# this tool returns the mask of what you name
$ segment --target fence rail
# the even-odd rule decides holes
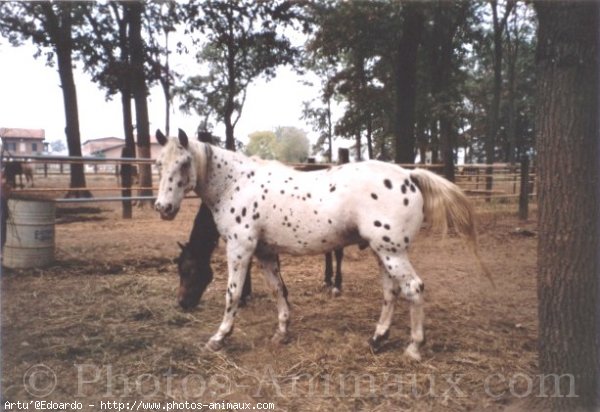
[[[18,161],[33,165],[35,186],[12,189],[15,194],[26,195],[38,194],[53,198],[61,203],[100,202],[119,202],[137,200],[151,200],[155,198],[147,194],[136,196],[132,195],[132,191],[157,190],[157,186],[143,187],[134,185],[127,187],[122,185],[120,179],[120,170],[122,165],[154,164],[154,160],[145,158],[106,158],[83,156],[79,157],[61,156],[4,156],[1,162]],[[520,164],[513,165],[504,163],[459,165],[455,167],[455,181],[473,201],[513,201],[518,198],[519,215],[526,219],[526,210],[529,199],[536,197],[535,188],[535,171],[530,168],[528,160],[524,159]],[[70,164],[84,164],[87,185],[86,190],[99,195],[92,198],[73,198],[68,195],[82,188],[69,188],[68,176]],[[296,163],[289,165],[297,169],[306,171],[323,169],[334,166],[334,164],[322,163]],[[399,164],[406,168],[426,168],[441,174],[444,164]],[[153,167],[154,178],[159,172]]]

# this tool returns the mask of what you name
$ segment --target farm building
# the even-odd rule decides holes
[[[85,141],[82,145],[82,156],[94,156],[108,158],[116,158],[121,157],[122,150],[125,145],[125,139],[114,137],[104,137],[106,138],[93,139]],[[155,159],[160,151],[161,146],[155,142],[151,142],[151,158]]]
[[[6,151],[13,155],[17,155],[21,156],[26,155],[38,155],[45,151],[47,143],[44,142],[45,138],[45,130],[43,129],[6,128],[0,128],[0,138],[2,141],[2,145],[3,151]]]
[[[104,158],[108,159],[113,158],[118,158],[122,157],[122,151],[125,146],[125,139],[114,137],[106,137],[104,138],[93,139],[85,141],[82,145],[82,156],[91,156]],[[105,165],[86,165],[87,171],[96,171],[111,172],[115,171],[115,164],[107,164]],[[151,142],[151,158],[156,160],[161,147],[157,142]]]

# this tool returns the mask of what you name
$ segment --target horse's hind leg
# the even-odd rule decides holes
[[[332,285],[333,267],[332,256],[332,252],[327,252],[329,253],[325,253],[325,263],[324,282],[324,286],[327,287],[331,287]]]
[[[394,301],[399,292],[403,298],[409,301],[410,306],[411,328],[411,341],[405,352],[406,355],[415,360],[420,360],[419,346],[424,342],[423,320],[424,322],[423,298],[424,284],[415,272],[406,255],[380,255],[381,263],[384,269],[383,274],[384,301],[381,316],[376,328],[375,334],[370,341],[371,346],[376,350],[380,348],[381,342],[388,336],[392,318]]]
[[[339,248],[334,251],[336,260],[336,271],[334,283],[334,286],[332,290],[332,295],[335,297],[341,295],[342,285],[342,271],[341,267],[344,253],[343,248]]]
[[[250,261],[247,271],[245,280],[243,284],[242,294],[240,304],[242,307],[246,305],[251,298],[252,289],[251,282],[251,275],[252,261]]]
[[[287,343],[288,339],[288,329],[290,318],[290,312],[289,303],[287,299],[288,293],[287,289],[281,277],[279,267],[279,260],[277,256],[273,257],[265,258],[260,259],[262,269],[268,284],[271,288],[277,299],[278,317],[278,328],[272,339],[273,343]]]

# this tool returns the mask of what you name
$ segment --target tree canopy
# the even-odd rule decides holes
[[[295,163],[306,161],[309,155],[309,151],[310,143],[304,131],[294,127],[279,127],[274,131],[261,131],[250,134],[248,143],[245,150],[246,154],[251,156],[255,155],[267,160],[276,160]]]

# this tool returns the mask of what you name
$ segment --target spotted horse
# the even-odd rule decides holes
[[[163,148],[156,162],[161,174],[155,209],[165,221],[175,219],[186,192],[194,191],[211,210],[219,232],[227,242],[226,249],[228,272],[225,312],[219,328],[206,344],[208,350],[222,349],[226,337],[232,333],[247,268],[253,255],[257,258],[268,283],[277,296],[278,327],[271,341],[282,344],[289,340],[290,309],[287,291],[279,270],[278,255],[284,253],[300,256],[323,253],[354,244],[367,243],[379,260],[382,272],[383,304],[380,317],[369,343],[376,352],[389,334],[396,297],[401,296],[410,303],[411,340],[404,354],[418,361],[421,357],[419,349],[424,339],[424,284],[408,260],[408,250],[425,218],[434,229],[445,231],[450,225],[463,236],[478,258],[474,212],[466,196],[456,185],[424,169],[407,170],[395,165],[373,160],[336,166],[325,170],[308,173],[297,171],[278,162],[249,158],[243,155],[190,139],[180,129],[178,138],[167,139],[159,130],[155,136]]]

